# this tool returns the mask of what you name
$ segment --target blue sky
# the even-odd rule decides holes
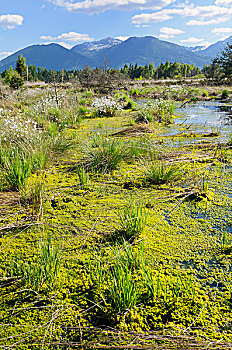
[[[187,46],[208,45],[232,35],[232,0],[207,0],[203,2],[198,0],[182,2],[175,0],[0,0],[0,60],[11,53],[30,45],[55,42],[69,48],[84,41],[98,40],[108,36],[125,39],[131,36],[139,36],[152,35],[164,40]]]

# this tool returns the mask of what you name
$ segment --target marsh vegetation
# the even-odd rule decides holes
[[[6,349],[96,349],[111,348],[172,349],[228,349],[232,341],[232,281],[231,274],[232,242],[231,133],[232,89],[228,87],[199,87],[179,85],[159,86],[139,81],[132,86],[117,89],[106,95],[69,84],[57,85],[56,90],[50,85],[34,85],[13,91],[1,85],[0,114],[0,199],[0,252],[0,345]]]

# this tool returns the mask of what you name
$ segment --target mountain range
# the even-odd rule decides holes
[[[63,70],[82,69],[88,64],[91,68],[102,67],[107,64],[108,67],[116,68],[120,68],[126,64],[133,64],[144,65],[154,61],[155,66],[167,60],[171,62],[177,61],[195,65],[201,68],[206,64],[209,64],[219,51],[223,49],[228,41],[232,41],[232,36],[223,41],[219,41],[206,48],[199,46],[190,48],[178,45],[167,41],[163,41],[153,36],[146,36],[144,37],[132,37],[124,41],[108,37],[99,41],[87,42],[74,46],[69,50],[60,45],[55,43],[44,45],[33,45],[25,48],[5,58],[0,61],[0,73],[11,66],[14,68],[19,54],[26,58],[28,66],[30,64],[55,70]]]

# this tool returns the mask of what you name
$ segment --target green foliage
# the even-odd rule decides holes
[[[146,262],[142,261],[142,275],[144,286],[145,291],[146,289],[146,296],[144,296],[145,299],[148,298],[148,300],[156,301],[160,300],[165,304],[178,302],[179,299],[183,299],[190,296],[194,299],[194,285],[193,281],[192,276],[184,275],[179,275],[173,278],[168,278],[163,274],[159,273],[155,273],[155,274],[151,272],[150,267]]]
[[[9,101],[2,100],[1,137],[3,150],[0,155],[2,187],[7,185],[4,179],[5,159],[12,161],[13,153],[30,162],[30,176],[20,188],[20,194],[12,192],[1,193],[1,203],[0,306],[2,317],[0,346],[38,349],[74,343],[89,349],[94,345],[122,347],[135,346],[154,347],[185,347],[182,342],[183,329],[193,348],[194,336],[215,340],[215,346],[222,345],[216,342],[222,338],[231,341],[231,280],[230,266],[231,256],[231,173],[230,168],[231,150],[226,142],[224,153],[221,144],[215,150],[215,138],[202,147],[198,143],[199,138],[186,138],[194,134],[184,124],[168,127],[154,123],[154,132],[141,137],[137,134],[123,134],[122,139],[107,139],[98,133],[100,126],[104,135],[112,134],[128,126],[128,120],[135,117],[135,113],[128,111],[112,119],[90,120],[83,119],[80,127],[75,122],[80,94],[69,89],[59,89],[59,99],[62,107],[57,108],[47,97],[51,90],[46,88],[30,88],[10,95]],[[189,100],[193,96],[202,96],[202,88],[164,87],[157,86],[152,90],[144,88],[140,93],[167,96],[171,95]],[[37,123],[32,134],[13,132],[4,127],[3,119],[6,114],[15,122],[28,125],[29,119]],[[91,160],[97,159],[94,170],[97,174],[87,174],[92,167],[83,162],[84,147],[89,144],[84,162],[90,152],[95,153],[105,146],[104,157],[92,156]],[[182,161],[190,176],[184,181],[172,182],[183,177],[180,165]],[[173,338],[181,332],[181,343],[170,344],[168,334]],[[152,167],[162,167],[155,171],[154,180],[148,176]],[[49,228],[50,238],[40,238]],[[152,160],[152,164],[145,164],[145,176],[143,176],[143,163]],[[169,159],[169,163],[159,163],[157,159]],[[72,168],[74,160],[80,165],[77,169]],[[119,163],[115,162],[117,150],[120,155]],[[176,169],[170,172],[170,164],[175,164]],[[2,95],[9,91],[8,87],[3,87]],[[166,186],[149,186],[157,182]],[[157,329],[161,329],[163,334],[159,334],[157,343]],[[111,164],[117,170],[110,174]],[[106,331],[104,325],[110,326],[110,333]],[[212,186],[215,190],[215,196],[211,197]],[[125,205],[124,197],[131,198]],[[63,253],[61,258],[58,245]],[[179,128],[181,135],[175,134]],[[198,348],[208,347],[208,343]],[[192,146],[185,147],[190,141]],[[67,152],[73,147],[73,152]]]
[[[127,310],[131,310],[137,304],[140,297],[141,290],[138,287],[135,279],[131,271],[130,265],[127,259],[125,264],[122,260],[116,259],[112,267],[110,268],[108,276],[108,281],[109,285],[108,289],[109,295],[109,301],[116,313],[120,312],[124,312]]]
[[[25,186],[26,182],[29,177],[31,173],[32,166],[31,159],[25,156],[25,155],[19,148],[15,147],[6,148],[1,146],[0,150],[0,154],[1,166],[3,180],[6,184],[8,189],[14,190],[18,190]]]
[[[229,92],[226,88],[226,90],[223,90],[221,95],[221,99],[227,99],[229,96]]]
[[[77,166],[77,172],[79,180],[81,187],[85,188],[88,184],[89,180],[89,176],[88,175],[83,167]]]
[[[112,252],[112,258],[103,256],[99,251],[95,252],[88,261],[88,267],[93,293],[91,297],[94,301],[96,297],[100,297],[101,302],[105,305],[104,311],[108,312],[108,305],[110,305],[110,311],[114,316],[117,314],[124,314],[133,310],[138,306],[142,311],[146,305],[152,305],[157,307],[157,315],[163,309],[171,315],[174,311],[173,306],[184,300],[193,302],[195,295],[195,290],[196,286],[191,275],[181,274],[177,274],[177,276],[171,276],[165,275],[164,271],[154,271],[151,265],[145,258],[143,244],[136,251],[128,242],[124,241],[122,246],[114,248]]]
[[[16,72],[13,72],[9,79],[9,86],[13,89],[18,89],[24,85],[24,81],[22,77]]]
[[[226,82],[231,82],[232,76],[232,44],[228,42],[224,50],[222,50],[220,54],[214,59],[213,64],[219,66],[221,71],[221,78],[224,78],[229,81]]]
[[[106,139],[101,140],[99,144],[96,148],[89,148],[86,153],[85,166],[88,169],[105,173],[110,172],[118,168],[125,155],[123,144],[120,140],[114,139]]]
[[[147,137],[141,136],[139,139],[131,140],[125,144],[125,156],[128,161],[135,160],[133,159],[153,158],[154,156],[155,151],[154,147],[152,143],[152,140]]]
[[[141,233],[145,227],[147,219],[147,215],[143,202],[139,201],[136,201],[131,198],[130,198],[127,204],[124,208],[119,211],[118,216],[119,221],[120,229],[123,233],[123,235],[126,240],[133,239],[137,235]]]
[[[20,194],[20,201],[23,205],[27,206],[31,209],[32,215],[40,215],[41,213],[43,201],[44,193],[44,183],[39,179],[37,179],[37,181],[31,185],[27,186],[30,188],[22,188]]]
[[[24,282],[26,287],[33,290],[37,292],[42,288],[44,288],[51,291],[56,289],[57,284],[56,280],[60,267],[59,248],[53,246],[52,240],[49,234],[46,240],[42,239],[39,244],[38,251],[39,249],[39,254],[34,262],[25,262],[21,255],[16,255],[14,256],[11,263],[6,272],[6,277],[13,277],[21,279],[22,278]]]
[[[201,72],[201,70],[193,64],[184,64],[186,63],[179,64],[179,62],[170,63],[168,60],[166,63],[162,63],[155,68],[153,62],[149,65],[141,66],[130,64],[129,67],[126,64],[121,70],[122,73],[128,76],[132,79],[149,79],[154,78],[152,79],[173,78],[190,77],[199,75]],[[138,95],[134,89],[134,92],[130,91],[132,95]]]
[[[165,124],[169,124],[171,123],[173,119],[173,115],[175,110],[175,106],[173,102],[174,101],[168,100],[170,101],[163,100],[161,100],[157,102],[154,107],[154,115],[158,122],[164,122]]]
[[[167,164],[163,162],[161,162],[157,164],[153,164],[155,163],[145,165],[144,176],[145,174],[146,181],[156,185],[168,183],[172,182],[181,178],[182,172],[179,166],[174,164]]]
[[[128,243],[124,241],[123,248],[114,249],[112,263],[105,259],[105,262],[102,256],[100,261],[98,252],[94,255],[92,259],[89,259],[88,266],[90,272],[91,282],[94,289],[100,296],[105,305],[110,304],[114,314],[121,313],[131,310],[137,304],[142,292],[134,276],[136,265],[139,261],[137,254],[133,253],[132,249]]]
[[[26,59],[20,54],[18,57],[18,59],[16,63],[16,69],[15,67],[16,72],[20,75],[23,80],[26,80],[27,76],[27,70]]]

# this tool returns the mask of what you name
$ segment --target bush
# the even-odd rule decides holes
[[[221,95],[221,99],[227,99],[229,96],[229,91],[227,90],[223,90]]]
[[[24,85],[24,81],[22,77],[16,72],[13,72],[13,73],[10,78],[9,85],[12,89],[18,89],[22,86]]]

